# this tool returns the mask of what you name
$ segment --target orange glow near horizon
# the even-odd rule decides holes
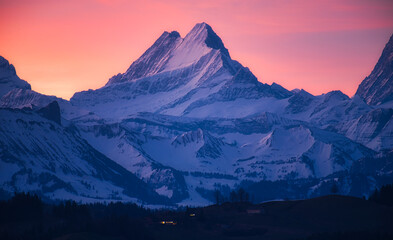
[[[74,92],[102,87],[110,77],[120,72],[122,73],[165,31],[177,30],[183,37],[198,22],[207,22],[222,39],[233,59],[237,60],[244,66],[249,67],[262,83],[270,83],[275,82],[290,90],[294,88],[302,88],[315,95],[334,90],[340,90],[350,96],[354,94],[358,85],[372,70],[393,30],[393,1],[389,0],[279,0],[275,1],[259,0],[219,0],[215,1],[169,0],[165,1],[151,0],[146,1],[106,0],[38,0],[34,1],[22,0],[7,1],[0,0],[0,55],[9,60],[16,68],[18,76],[29,82],[34,90],[41,93],[69,99]]]

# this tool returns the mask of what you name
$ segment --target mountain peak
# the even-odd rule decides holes
[[[158,43],[164,40],[165,39],[169,38],[174,39],[180,38],[180,34],[176,31],[168,32],[169,31],[164,31],[164,33],[157,39],[155,43]]]
[[[111,78],[105,87],[96,90],[77,93],[71,98],[71,102],[75,105],[94,107],[92,111],[102,116],[107,116],[103,106],[109,104],[115,108],[119,107],[118,116],[123,116],[140,112],[158,112],[170,115],[209,116],[217,116],[217,111],[208,111],[201,113],[197,112],[208,105],[223,104],[240,99],[255,100],[267,97],[281,99],[289,97],[294,94],[277,84],[270,85],[261,83],[250,70],[231,58],[221,39],[207,23],[202,22],[195,25],[183,39],[177,32],[164,32],[155,42],[139,59],[134,62],[124,74],[118,74]],[[249,112],[260,111],[253,107]],[[118,101],[119,104],[110,104]],[[146,102],[150,102],[147,107]]]
[[[175,49],[182,40],[179,33],[176,31],[169,32],[165,31],[154,43],[151,47],[146,50],[140,58],[131,64],[131,65],[124,74],[118,74],[114,76],[110,79],[106,85],[110,85],[116,83],[124,82],[155,74],[161,70],[173,49]]]
[[[213,30],[211,26],[204,22],[195,25],[191,31],[187,34],[186,39],[188,38],[192,38],[196,40],[196,41],[201,40],[205,43],[207,47],[214,49],[219,50],[224,54],[228,56],[229,56],[229,54],[228,49],[226,49],[221,39]]]
[[[108,81],[107,86],[115,83],[128,82],[137,79],[154,75],[158,73],[186,67],[196,63],[204,56],[212,52],[212,50],[219,50],[221,54],[230,59],[230,56],[221,39],[207,23],[203,22],[195,25],[189,33],[183,39],[177,31],[168,32],[168,31],[163,32],[159,38],[154,43],[139,59],[132,63],[132,64],[124,74],[119,74],[114,76]]]
[[[3,70],[7,69],[7,73],[9,73],[11,75],[16,75],[15,67],[11,64],[10,64],[8,60],[1,56],[0,57],[0,68],[5,69]]]
[[[8,60],[1,56],[0,57],[0,98],[4,95],[8,93],[10,91],[16,88],[25,89],[31,89],[31,86],[25,81],[19,78],[16,73],[15,67],[11,64],[10,64]]]
[[[393,47],[393,34],[392,34],[387,44],[385,45],[391,45],[389,46]]]
[[[208,29],[209,27],[211,30],[211,26],[204,22],[200,23],[197,23],[191,30],[187,35],[192,35],[196,36],[202,33],[203,31]]]
[[[393,100],[393,34],[389,40],[384,49],[378,61],[370,75],[363,80],[359,86],[355,95],[359,95],[367,104],[376,105],[384,103]]]

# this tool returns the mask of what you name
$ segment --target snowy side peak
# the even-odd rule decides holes
[[[335,91],[331,91],[323,95],[325,100],[325,102],[333,100],[340,101],[349,100],[350,98],[345,94],[339,90],[333,90]]]
[[[296,94],[300,92],[302,90],[304,89],[302,89],[296,88],[290,91],[295,94]]]
[[[13,89],[17,88],[24,89],[31,89],[31,86],[25,81],[19,78],[16,73],[15,67],[7,61],[4,57],[0,56],[0,97],[1,97],[6,94]]]
[[[359,86],[357,90],[356,95],[358,95],[365,100],[366,103],[372,105],[378,105],[393,100],[393,34],[384,49],[381,56],[373,70],[370,75],[363,80]]]

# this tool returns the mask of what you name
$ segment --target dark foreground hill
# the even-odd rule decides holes
[[[120,239],[263,239],[310,239],[314,240],[325,239],[393,239],[393,207],[358,198],[334,195],[305,200],[291,201],[278,201],[259,204],[243,203],[227,203],[200,208],[186,208],[181,211],[157,210],[159,211],[146,210],[136,205],[119,203],[79,205],[74,202],[68,202],[58,205],[50,205],[42,203],[39,198],[30,195],[20,194],[8,201],[0,203],[0,239],[53,239],[60,240],[89,239],[101,239],[105,240]]]

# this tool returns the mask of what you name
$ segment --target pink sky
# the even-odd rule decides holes
[[[276,82],[288,89],[302,88],[313,94],[319,94],[334,90],[341,90],[352,97],[358,85],[372,70],[393,30],[393,0],[277,0],[273,1],[261,0],[169,0],[165,1],[153,0],[128,1],[124,0],[0,0],[0,54],[14,64],[20,77],[28,81],[35,91],[68,99],[77,91],[99,88],[105,84],[111,76],[126,70],[165,30],[169,31],[176,30],[183,36],[198,22],[207,22],[222,39],[233,58],[251,69],[261,82],[268,83]]]

